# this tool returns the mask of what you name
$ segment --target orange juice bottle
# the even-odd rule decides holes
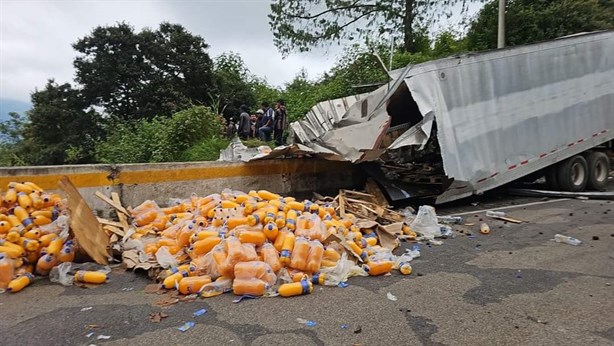
[[[0,252],[0,289],[6,289],[13,278],[14,272],[14,265],[12,260]]]
[[[25,233],[24,233],[23,237],[28,239],[37,240],[42,236],[42,232],[38,229],[32,229]]]
[[[234,272],[235,278],[244,279],[254,278],[261,279],[272,272],[272,268],[266,263],[261,261],[250,261],[248,262],[240,262],[236,264],[234,268]]]
[[[274,222],[269,222],[264,226],[263,230],[264,234],[268,240],[274,242],[279,232],[278,227]]]
[[[266,237],[264,233],[261,231],[259,231],[241,230],[241,231],[238,236],[239,239],[241,243],[251,243],[257,245],[261,245],[266,241]]]
[[[13,188],[9,188],[4,195],[3,199],[4,203],[8,206],[12,206],[16,201],[17,203],[17,191],[14,189]]]
[[[95,284],[100,284],[104,283],[108,280],[108,276],[104,273],[96,271],[77,271],[74,276],[74,280],[77,282],[81,282]]]
[[[286,223],[286,214],[282,211],[278,211],[276,216],[275,223],[278,228],[279,229],[284,227]]]
[[[324,247],[319,241],[315,240],[310,242],[310,247],[311,247],[307,261],[306,270],[310,272],[315,272],[319,271],[323,257],[324,253]]]
[[[27,194],[23,192],[18,192],[17,196],[17,200],[20,207],[24,209],[29,209],[31,206],[32,208],[32,201],[28,194]]]
[[[290,231],[294,231],[296,228],[297,219],[298,215],[296,211],[294,210],[288,210],[286,214],[286,226]]]
[[[280,261],[281,263],[286,265],[290,263],[290,259],[294,247],[295,239],[294,233],[288,232],[285,237],[280,254]]]
[[[306,210],[305,205],[305,203],[293,201],[286,203],[285,210],[287,212],[291,210],[302,212]]]
[[[221,243],[222,239],[219,237],[209,237],[202,240],[198,240],[192,245],[193,249],[193,254],[194,256],[198,256],[203,255],[211,251],[217,244]]]
[[[279,287],[278,291],[280,296],[284,297],[288,297],[300,295],[304,295],[313,292],[313,284],[308,280],[301,280],[300,282],[296,282],[283,284]]]
[[[52,268],[58,263],[56,255],[52,254],[47,254],[39,258],[36,265],[36,272],[42,275],[47,275]]]
[[[25,274],[16,278],[11,281],[8,285],[7,291],[14,293],[16,293],[20,291],[27,286],[33,281],[34,277],[32,274],[28,273]]]
[[[265,281],[256,278],[244,279],[235,278],[233,282],[232,288],[234,295],[251,295],[260,296],[264,295],[269,286]]]
[[[297,237],[291,255],[290,267],[301,270],[307,270],[307,260],[309,255],[310,249],[310,245],[308,239],[301,237]]]
[[[283,244],[288,233],[287,231],[280,231],[277,236],[274,242],[274,246],[277,251],[279,252],[282,250]]]
[[[364,261],[367,259],[367,252],[365,251],[353,241],[350,240],[346,241],[346,242],[353,251]]]
[[[2,220],[4,221],[0,221],[0,234],[3,234],[8,233],[12,226],[11,225],[8,221]]]
[[[388,273],[392,270],[393,265],[393,261],[388,261],[384,260],[382,261],[368,262],[370,263],[364,265],[363,268],[369,275],[374,276],[380,275]]]
[[[248,223],[250,226],[254,226],[258,224],[262,224],[264,223],[264,219],[266,216],[266,210],[260,209],[258,209],[248,216]]]
[[[335,261],[337,261],[339,260],[341,256],[337,250],[336,250],[332,247],[326,247],[324,251],[324,258]]]
[[[273,271],[273,272],[277,272],[281,269],[282,265],[280,261],[278,252],[272,244],[267,243],[262,246],[262,251],[263,261],[269,265]]]
[[[214,282],[204,285],[200,290],[200,297],[206,298],[216,296],[228,292],[232,290],[233,278],[225,276],[219,276]]]
[[[230,217],[226,222],[226,226],[227,226],[229,230],[231,230],[238,226],[248,224],[248,218],[246,217]]]
[[[199,293],[203,286],[212,282],[210,275],[203,275],[199,276],[186,277],[180,280],[178,286],[178,290],[180,293],[185,295],[190,294],[194,294]]]
[[[71,241],[67,241],[57,257],[59,262],[71,262],[74,260],[75,256],[75,251],[74,246]]]
[[[39,241],[41,245],[41,247],[48,247],[52,240],[56,239],[59,237],[58,235],[54,233],[49,233],[51,234],[46,234],[41,236],[39,239]]]
[[[64,244],[64,239],[60,238],[55,238],[57,239],[52,240],[48,246],[47,247],[47,254],[52,254],[56,256],[61,250]]]
[[[43,201],[41,197],[40,196],[40,192],[34,192],[30,194],[29,193],[29,197],[32,202],[32,207],[35,209],[41,209],[43,206]]]
[[[282,197],[280,195],[276,194],[275,194],[266,190],[261,190],[257,192],[257,196],[260,198],[264,200],[274,200],[279,199]]]

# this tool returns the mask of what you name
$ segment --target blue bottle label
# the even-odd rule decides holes
[[[300,281],[302,288],[302,294],[308,294],[310,290],[309,289],[309,282],[306,280],[301,280],[301,283]]]

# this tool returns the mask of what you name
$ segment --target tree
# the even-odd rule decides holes
[[[93,156],[94,144],[103,134],[101,127],[101,116],[86,103],[79,91],[67,83],[59,85],[53,80],[49,80],[44,89],[33,92],[31,98],[33,107],[28,113],[29,122],[25,126],[22,134],[28,163],[37,165],[44,164],[86,163],[93,162]]]
[[[412,53],[417,52],[421,36],[416,34],[421,25],[425,25],[429,20],[438,20],[443,16],[450,17],[453,6],[460,4],[460,10],[465,13],[468,2],[482,2],[482,0],[301,0],[273,0],[269,17],[269,22],[274,34],[274,43],[284,56],[293,51],[308,51],[311,47],[323,45],[327,43],[386,35],[402,39],[404,51]]]
[[[506,44],[511,46],[531,43],[553,39],[559,37],[576,33],[610,29],[614,28],[614,3],[610,0],[509,0],[506,9]],[[468,48],[472,50],[480,50],[493,49],[497,47],[497,31],[498,1],[493,0],[485,5],[476,18],[471,24],[466,37]]]
[[[213,87],[212,62],[207,52],[208,46],[202,37],[189,33],[183,26],[176,24],[162,23],[157,30],[145,29],[138,33],[127,23],[119,23],[113,26],[100,26],[95,28],[90,35],[83,37],[72,45],[79,54],[74,61],[76,72],[76,81],[83,86],[83,98],[90,104],[104,107],[105,111],[123,119],[152,118],[157,115],[169,116],[179,110],[187,108],[193,103],[207,103],[207,94]]]
[[[252,77],[241,56],[237,53],[229,52],[221,55],[215,58],[213,73],[220,104],[224,107],[224,114],[227,118],[231,116],[238,116],[240,112],[239,107],[244,104],[250,107],[256,106],[257,101],[253,90],[250,84]]]

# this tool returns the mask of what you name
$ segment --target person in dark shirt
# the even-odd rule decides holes
[[[268,103],[264,102],[262,105],[262,109],[264,113],[262,119],[262,124],[259,130],[259,135],[261,140],[267,142],[271,140],[271,135],[273,131],[274,116],[274,112],[272,108],[270,108]]]
[[[278,100],[275,105],[275,111],[273,132],[274,134],[275,143],[278,147],[284,144],[283,134],[286,128],[287,117],[287,113],[285,105],[283,100]]]
[[[264,112],[262,109],[258,109],[256,112],[256,119],[254,129],[254,138],[260,138],[259,130],[262,126],[263,125],[262,121],[263,121]]]
[[[250,130],[251,126],[249,112],[248,114],[248,109],[246,105],[241,105],[240,108],[241,113],[240,114],[239,118],[238,131],[239,137],[242,139],[246,139],[248,138],[250,134]]]

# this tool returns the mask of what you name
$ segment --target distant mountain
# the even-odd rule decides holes
[[[25,102],[16,100],[0,98],[0,121],[8,120],[10,112],[16,112],[22,115],[31,108],[31,104],[29,102]]]

